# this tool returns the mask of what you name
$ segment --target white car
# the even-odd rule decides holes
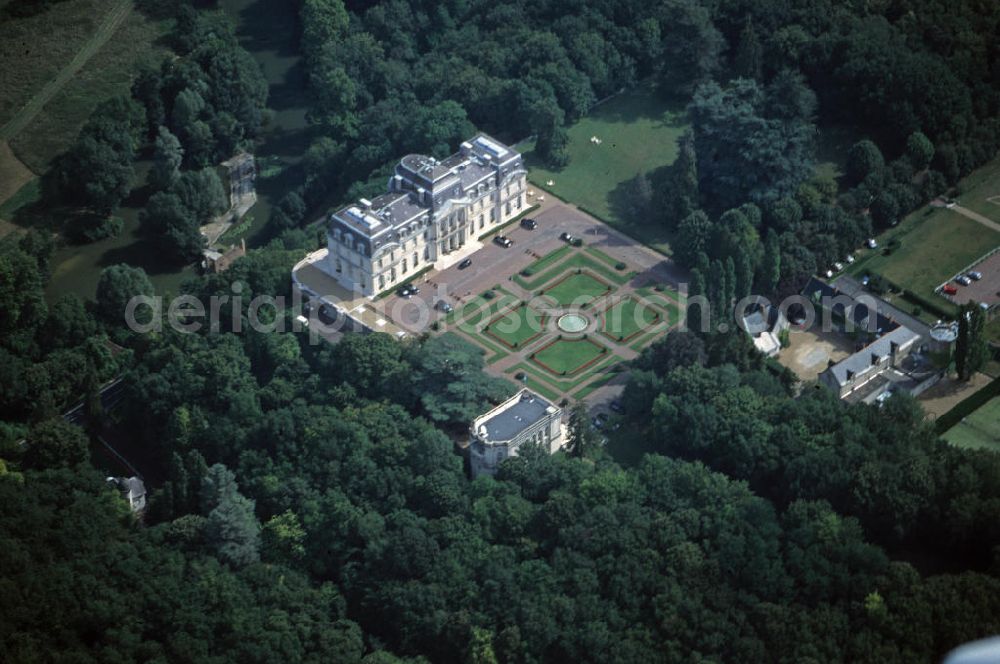
[[[850,254],[846,256],[845,260],[847,264],[853,264],[855,261],[855,257]]]
[[[873,238],[869,238],[866,243],[867,247],[870,249],[874,249],[878,247],[878,245],[877,241]]]
[[[843,264],[839,262],[835,262],[833,265],[834,271],[839,272],[843,270],[844,269],[844,265]]]

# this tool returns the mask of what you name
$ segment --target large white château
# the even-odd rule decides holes
[[[526,173],[520,153],[483,133],[462,144],[458,153],[439,161],[431,157],[413,154],[403,157],[388,182],[388,192],[372,200],[363,199],[332,214],[328,226],[328,254],[323,269],[347,289],[362,295],[373,296],[401,284],[430,265],[443,270],[460,257],[458,250],[521,213],[526,206]]]

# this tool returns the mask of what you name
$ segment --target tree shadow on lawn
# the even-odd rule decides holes
[[[638,219],[632,203],[632,179],[619,182],[607,195],[608,204],[614,218],[609,221],[612,226],[646,244],[662,244],[669,245],[672,235],[666,225],[665,220],[658,220],[648,214]],[[665,165],[644,173],[650,182],[653,196],[649,206],[654,212],[659,209],[657,192],[662,191],[670,174],[671,165]],[[622,246],[625,244],[618,241],[617,245]],[[610,243],[615,246],[614,240]]]

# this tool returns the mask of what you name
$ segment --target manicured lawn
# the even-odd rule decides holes
[[[625,341],[663,319],[662,314],[651,307],[632,298],[628,298],[617,303],[608,308],[602,315],[602,332],[614,340]]]
[[[671,104],[662,100],[652,88],[645,86],[617,96],[603,103],[569,129],[569,164],[561,171],[552,171],[544,167],[533,153],[533,143],[518,146],[524,151],[532,182],[564,199],[576,204],[615,227],[647,244],[669,253],[669,237],[660,223],[634,224],[626,221],[621,211],[623,184],[638,174],[650,172],[673,163],[677,155],[677,140],[687,127],[683,104]],[[592,143],[590,139],[595,136],[602,141],[599,145]],[[550,180],[555,184],[545,185]]]
[[[995,451],[1000,451],[1000,397],[996,397],[966,417],[956,425],[944,433],[943,437],[950,443],[958,447],[973,449],[989,449]]]
[[[532,359],[538,364],[549,371],[558,375],[568,375],[580,371],[591,363],[596,361],[605,353],[606,349],[592,340],[586,338],[582,339],[558,339],[534,353]]]
[[[908,216],[895,232],[884,234],[879,240],[880,248],[857,266],[852,266],[851,273],[861,275],[868,273],[880,274],[893,283],[935,302],[945,309],[953,307],[949,302],[934,293],[934,288],[998,245],[1000,241],[1000,233],[948,209],[940,208],[928,213],[926,207]],[[898,239],[900,243],[887,257],[884,253],[892,239]]]
[[[559,306],[567,306],[571,305],[582,306],[591,302],[597,298],[610,292],[609,285],[585,272],[571,274],[549,287],[543,294],[556,302]]]
[[[445,317],[445,322],[450,325],[457,325],[461,330],[471,334],[477,334],[476,328],[480,323],[490,319],[504,309],[510,306],[518,298],[502,290],[495,290],[493,299],[488,300],[481,295],[455,307],[454,311]]]
[[[484,331],[488,334],[511,348],[519,348],[529,341],[539,336],[544,331],[545,316],[525,305],[522,305],[511,311],[504,313],[492,320]]]
[[[527,267],[524,271],[536,275],[565,257],[574,250],[568,243],[550,252],[537,260]]]
[[[527,290],[535,290],[548,285],[550,281],[559,277],[568,269],[580,269],[585,268],[613,283],[624,284],[637,274],[633,271],[617,271],[583,252],[575,249],[571,255],[545,271],[530,278],[526,278],[520,273],[513,275],[514,281]]]

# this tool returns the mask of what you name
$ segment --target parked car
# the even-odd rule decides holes
[[[966,276],[973,280],[978,281],[982,279],[983,277],[982,273],[978,271],[972,271],[968,272]]]
[[[855,261],[855,257],[850,254],[846,256],[845,261],[848,264],[853,264]]]
[[[861,282],[862,286],[868,287],[869,283],[870,283],[871,279],[869,275],[866,275],[862,277]]]
[[[462,270],[467,268],[472,265],[472,260],[471,258],[467,258],[463,260],[458,264],[458,269]]]
[[[870,249],[875,249],[879,246],[878,245],[877,241],[873,238],[869,238],[866,243],[867,247]]]
[[[443,300],[439,300],[435,305],[435,308],[444,313],[449,313],[453,311],[454,307],[449,303]]]
[[[955,295],[957,292],[957,288],[953,285],[949,284],[942,287],[942,291],[947,295]]]
[[[336,320],[336,311],[324,304],[319,307],[317,314],[321,322],[328,325],[333,324]]]
[[[405,285],[397,290],[397,295],[403,298],[407,298],[411,297],[412,293],[408,286]]]
[[[607,421],[608,417],[606,413],[599,413],[593,418],[592,423],[594,428],[599,430],[603,429]]]
[[[493,242],[498,245],[502,247],[507,248],[511,247],[513,243],[509,238],[503,235],[498,235],[493,238]]]
[[[580,246],[582,243],[582,239],[565,232],[560,235],[560,239],[564,241],[573,246]]]
[[[958,283],[963,286],[967,286],[971,283],[971,279],[963,274],[955,278],[955,280]]]
[[[616,399],[616,400],[611,401],[610,406],[611,410],[617,413],[621,413],[624,409],[621,401]]]
[[[843,270],[844,269],[844,265],[843,264],[839,262],[835,262],[833,265],[834,271],[839,272]]]
[[[530,230],[535,230],[537,227],[537,223],[535,219],[529,218],[525,218],[521,220],[520,225],[523,228]]]

